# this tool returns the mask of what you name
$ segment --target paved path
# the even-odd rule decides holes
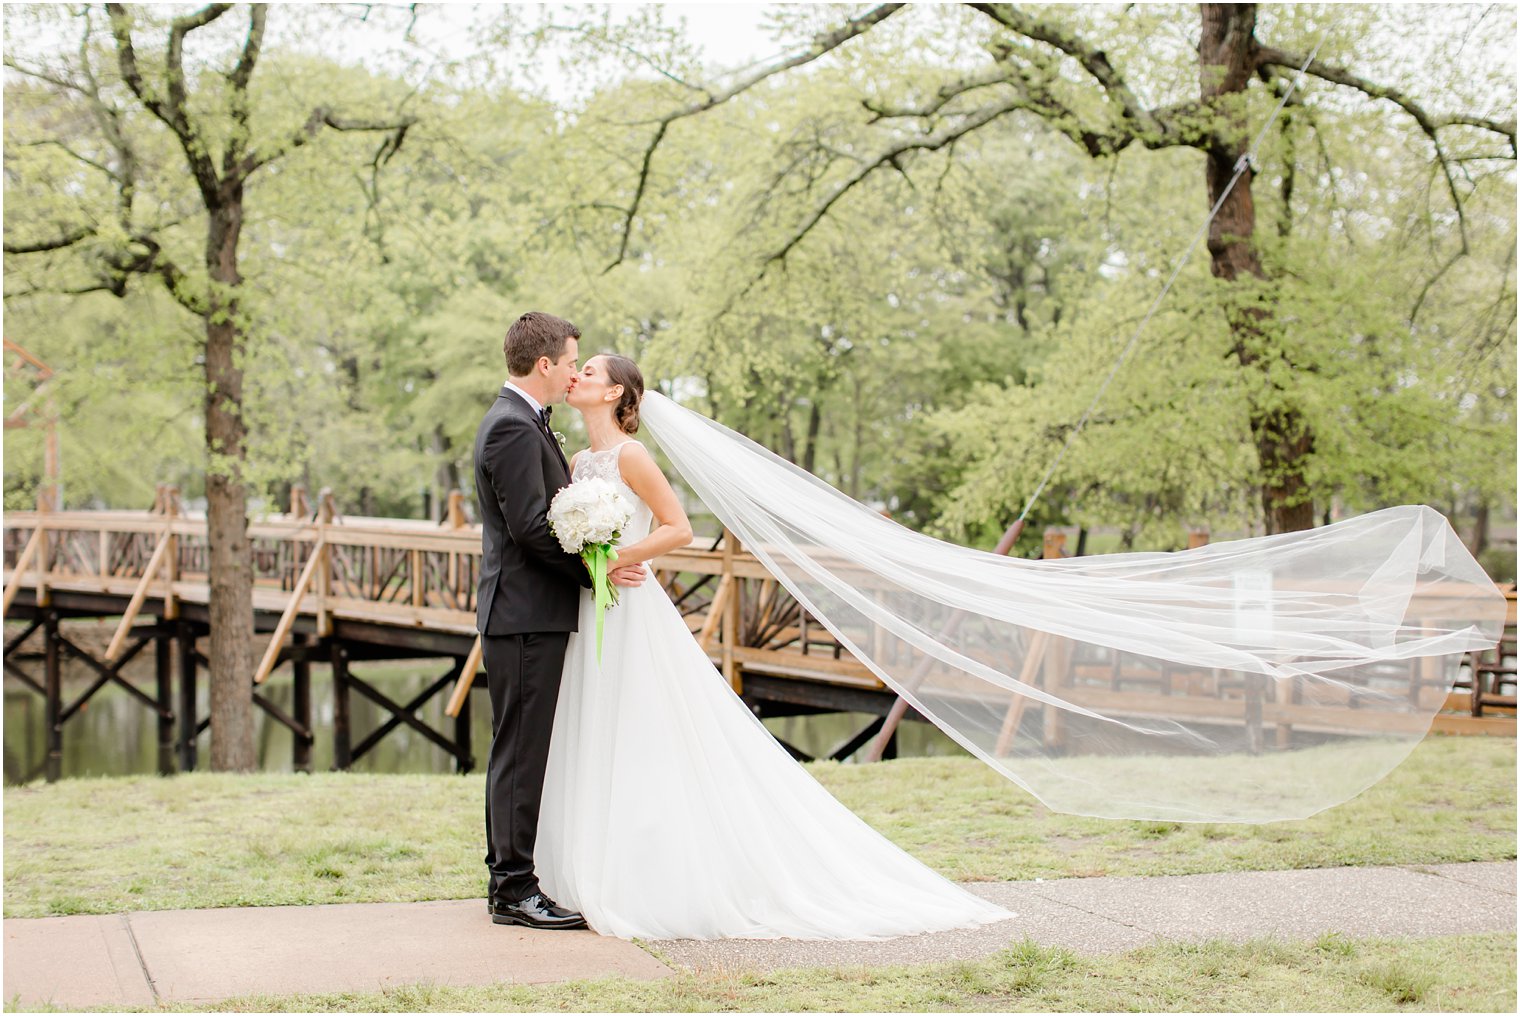
[[[790,940],[661,941],[646,943],[665,962],[634,944],[585,932],[544,932],[492,926],[480,900],[149,912],[4,921],[4,1000],[24,1005],[150,1007],[160,1002],[199,1003],[245,995],[371,991],[406,984],[456,985],[553,982],[615,976],[655,979],[686,969],[762,970],[793,966],[908,964],[982,957],[1025,938],[1086,953],[1118,952],[1155,942],[1264,937],[1304,939],[1332,930],[1351,936],[1424,936],[1516,930],[1516,865],[1500,862],[1415,867],[1347,868],[1150,878],[1102,878],[1013,883],[972,883],[967,887],[1015,912],[1016,918],[973,931],[936,933],[877,942],[805,942]]]

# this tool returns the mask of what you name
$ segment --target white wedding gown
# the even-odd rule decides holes
[[[606,613],[602,663],[596,657],[594,604],[589,590],[582,594],[578,633],[570,638],[551,742],[534,856],[543,891],[562,905],[580,910],[597,933],[624,938],[727,938],[876,939],[992,923],[1014,915],[956,886],[905,853],[835,800],[786,753],[715,669],[660,585],[648,580],[640,587],[619,589],[620,603]],[[579,457],[572,479],[602,477],[618,485],[636,507],[622,542],[631,544],[649,533],[653,513],[622,481],[618,466],[619,446]]]

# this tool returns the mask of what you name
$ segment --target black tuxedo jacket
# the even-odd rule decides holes
[[[569,632],[577,629],[580,586],[591,586],[589,574],[578,556],[566,554],[550,531],[546,515],[551,498],[570,481],[565,458],[554,439],[540,426],[536,413],[522,397],[504,386],[479,427],[474,450],[476,489],[483,529],[483,550],[477,600],[477,628],[484,635],[497,636],[539,632]]]

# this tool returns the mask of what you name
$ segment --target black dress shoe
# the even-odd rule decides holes
[[[584,917],[579,913],[560,906],[541,892],[516,902],[494,901],[490,903],[491,920],[494,924],[515,925],[548,930],[573,929],[582,929],[587,927]]]

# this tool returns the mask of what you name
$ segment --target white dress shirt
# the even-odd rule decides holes
[[[543,407],[534,397],[508,379],[503,385],[524,398],[536,413],[541,415]]]

